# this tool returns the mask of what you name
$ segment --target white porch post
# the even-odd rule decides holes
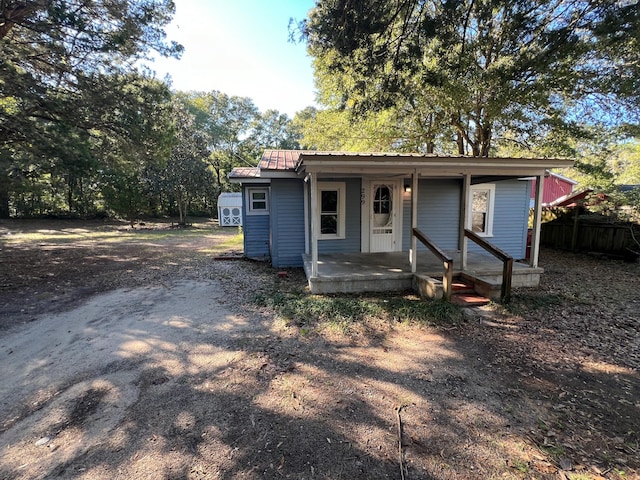
[[[318,277],[318,239],[317,224],[318,224],[317,179],[315,173],[309,173],[310,181],[310,204],[311,217],[310,221],[311,241],[311,254],[312,260],[311,273],[311,277]]]
[[[544,184],[544,171],[543,174],[536,177],[536,187],[535,198],[534,213],[532,237],[530,265],[535,268],[538,268],[541,221]]]
[[[468,240],[465,234],[465,229],[467,225],[468,210],[470,189],[471,178],[470,174],[464,174],[461,196],[460,217],[459,242],[460,258],[462,271],[467,268],[467,258]]]
[[[304,201],[303,199],[304,219],[304,232],[305,240],[304,238],[305,246],[305,254],[308,255],[310,251],[310,231],[309,214],[310,216],[309,207],[309,186],[308,182],[309,178],[306,178],[304,184],[303,191]]]
[[[418,214],[417,210],[418,204],[418,178],[417,171],[412,172],[411,202],[411,243],[410,252],[411,272],[414,273],[417,271],[417,240],[413,233],[413,229],[417,227],[417,222]]]

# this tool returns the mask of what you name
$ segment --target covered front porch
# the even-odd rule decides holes
[[[457,284],[471,282],[471,291],[483,296],[508,302],[511,287],[538,286],[542,271],[538,264],[543,178],[547,168],[572,164],[566,160],[421,156],[409,154],[358,154],[323,152],[302,154],[298,174],[304,175],[308,202],[305,208],[307,249],[302,259],[312,293],[379,291],[415,289],[423,296],[450,300]],[[530,249],[527,264],[513,261],[524,257],[529,211],[530,179],[536,179]],[[359,183],[360,199],[353,194]]]
[[[417,265],[416,272],[412,272],[409,252],[398,252],[331,254],[319,254],[317,262],[317,275],[312,274],[312,255],[304,255],[304,267],[312,293],[339,293],[385,291],[400,291],[414,288],[416,276],[443,279],[443,262],[429,251],[419,251],[416,260]],[[477,278],[489,285],[498,286],[502,282],[503,262],[488,254],[473,252],[467,252],[466,268],[462,267],[460,251],[448,251],[447,253],[453,260],[453,276],[458,277]],[[512,287],[537,286],[544,269],[538,267],[534,267],[527,263],[513,262]]]

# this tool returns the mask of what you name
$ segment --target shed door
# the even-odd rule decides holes
[[[370,183],[370,203],[369,207],[370,211],[369,219],[370,231],[370,252],[389,252],[399,250],[396,239],[397,235],[398,197],[398,184],[394,182],[374,182]]]

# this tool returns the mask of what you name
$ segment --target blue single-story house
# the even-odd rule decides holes
[[[237,167],[229,174],[230,181],[242,184],[243,206],[244,253],[248,258],[268,259],[275,268],[304,267],[312,292],[383,290],[403,289],[415,284],[415,274],[435,275],[439,271],[447,287],[447,271],[502,282],[506,257],[520,261],[526,257],[532,181],[536,179],[533,232],[531,236],[531,253],[528,263],[516,262],[513,266],[513,286],[537,285],[541,271],[538,267],[540,216],[545,172],[549,169],[571,166],[572,160],[556,159],[491,158],[395,153],[364,153],[291,150],[266,150],[256,168]],[[498,259],[490,259],[483,252],[492,250]]]

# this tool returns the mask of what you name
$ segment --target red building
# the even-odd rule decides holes
[[[547,172],[545,175],[543,189],[543,200],[542,205],[547,206],[559,198],[563,197],[571,193],[577,182],[561,175],[551,172]],[[531,205],[535,204],[534,203],[536,187],[536,180],[533,178],[531,193]]]

